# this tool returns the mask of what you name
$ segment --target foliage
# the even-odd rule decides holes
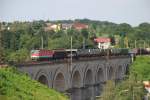
[[[48,44],[48,48],[51,49],[65,48],[69,48],[70,46],[70,38],[66,36],[64,36],[54,39],[49,38]],[[54,46],[54,44],[55,44],[55,45]]]
[[[106,21],[100,21],[85,19],[76,19],[75,21],[71,20],[48,21],[38,20],[40,21],[26,22],[18,22],[8,23],[4,22],[0,24],[3,28],[0,29],[2,38],[1,44],[3,45],[0,47],[4,49],[4,51],[8,51],[11,53],[6,53],[5,57],[9,57],[12,52],[12,56],[17,50],[24,49],[28,50],[28,52],[32,49],[38,49],[42,48],[47,49],[47,48],[51,49],[62,48],[70,48],[70,37],[74,38],[73,39],[73,48],[81,48],[83,44],[84,41],[86,45],[91,45],[88,47],[95,47],[95,45],[93,42],[93,38],[99,37],[100,36],[107,37],[111,37],[112,41],[114,42],[111,44],[116,46],[114,47],[125,47],[124,43],[125,39],[130,41],[126,41],[126,47],[128,44],[130,48],[134,48],[135,47],[135,39],[137,44],[136,47],[141,47],[145,42],[146,47],[149,47],[150,41],[149,42],[150,34],[150,24],[148,23],[142,23],[138,26],[137,27],[133,27],[130,25],[126,23],[117,24]],[[44,31],[44,27],[45,27],[47,22],[52,23],[57,23],[55,24],[62,23],[69,23],[78,22],[86,24],[88,24],[89,28],[88,29],[84,29],[80,31],[76,30],[72,28],[67,30],[60,30],[56,32],[54,31],[47,31],[49,32]],[[115,39],[116,41],[115,35],[120,37],[119,42],[117,45]],[[9,30],[7,30],[8,28],[9,26]],[[121,34],[124,33],[124,35]]]
[[[144,91],[142,82],[136,82],[136,81],[132,79],[128,79],[120,83],[116,86],[115,93],[115,99],[113,100],[142,100],[142,99],[144,95]]]
[[[7,58],[8,62],[20,63],[26,61],[27,61],[31,58],[29,58],[29,53],[27,49],[21,49],[19,50],[18,50],[15,52],[8,54]]]
[[[23,74],[20,73],[13,68],[3,68],[1,69],[0,70],[0,99],[5,100],[5,99],[10,100],[68,100],[67,97],[62,94],[59,93],[54,90],[50,89],[47,87],[37,82],[32,80],[27,76]]]
[[[132,65],[131,70],[131,75],[133,76],[137,75],[136,76],[137,79],[142,81],[143,80],[150,80],[150,56],[138,56],[136,60]]]

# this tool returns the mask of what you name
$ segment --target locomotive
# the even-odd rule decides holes
[[[31,59],[35,61],[48,61],[60,59],[66,59],[72,57],[73,59],[77,59],[85,57],[94,57],[105,56],[109,54],[111,56],[127,55],[128,55],[129,51],[130,50],[125,48],[121,48],[115,49],[117,48],[114,48],[110,49],[67,49],[51,50],[45,50],[41,49],[37,50],[31,50]]]

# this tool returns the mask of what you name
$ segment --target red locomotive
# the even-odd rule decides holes
[[[55,53],[51,50],[31,50],[31,59],[34,60],[41,60],[52,59],[54,54]]]

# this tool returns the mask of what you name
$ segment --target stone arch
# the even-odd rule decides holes
[[[86,94],[86,98],[85,99],[87,100],[93,96],[94,95],[92,91],[93,91],[93,87],[94,79],[93,74],[93,70],[88,67],[87,68],[85,71],[84,76],[84,87],[85,85],[84,91],[87,91],[85,92]],[[92,67],[91,66],[91,68],[92,68]]]
[[[119,79],[124,76],[121,75],[123,75],[122,71],[123,73],[123,67],[120,65],[119,65],[116,72],[116,78]]]
[[[107,74],[108,72],[107,79],[110,80],[111,80],[115,78],[114,71],[113,67],[111,65],[108,69]]]
[[[98,84],[102,82],[104,82],[104,72],[102,68],[99,68],[96,75],[97,75],[96,78],[96,80]]]
[[[93,74],[91,69],[88,69],[85,74],[84,83],[86,85],[92,85],[93,81]]]
[[[82,81],[83,83],[82,79],[83,81],[82,75],[82,71],[80,67],[76,66],[73,70],[72,72],[71,79],[71,89],[72,87],[71,92],[73,95],[71,95],[71,100],[81,100],[82,95],[81,90],[81,88],[83,85]]]
[[[48,81],[45,75],[41,75],[38,79],[38,83],[39,81],[40,83],[48,86]]]
[[[42,70],[39,70],[36,75],[35,77],[35,81],[36,80],[42,84],[47,85],[49,88],[49,80],[48,82],[49,78],[48,80],[48,75],[46,71]]]
[[[98,96],[102,93],[103,89],[103,87],[105,79],[105,69],[103,67],[99,67],[104,65],[100,65],[96,70],[96,73],[95,78],[96,82],[94,83],[96,83],[95,88],[95,95]]]
[[[56,74],[55,79],[54,77],[53,88],[55,88],[57,90],[62,92],[65,91],[65,78],[63,74],[64,73],[58,72],[60,73]]]
[[[78,88],[81,87],[81,76],[79,71],[75,71],[73,74],[72,79],[72,87]]]
[[[126,75],[129,74],[129,64],[126,64],[125,67],[125,73]]]

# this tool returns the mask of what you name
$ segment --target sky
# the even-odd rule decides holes
[[[150,0],[0,0],[0,22],[3,21],[11,22],[14,21],[22,21],[43,20],[65,20],[72,19],[70,20],[78,19],[89,18],[88,19],[104,21],[108,21],[116,23],[127,23],[133,26],[137,26],[139,24],[143,22],[149,22],[150,24]]]

